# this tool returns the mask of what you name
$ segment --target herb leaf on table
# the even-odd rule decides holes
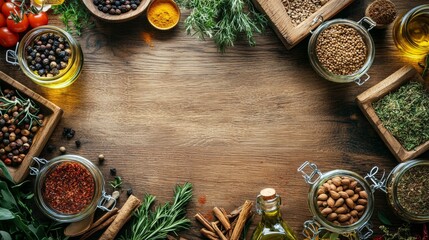
[[[160,239],[166,239],[168,233],[175,233],[178,231],[188,229],[190,225],[190,220],[186,218],[186,206],[192,197],[192,183],[185,183],[183,186],[177,185],[174,191],[174,199],[172,204],[168,202],[163,205],[159,205],[153,211],[151,208],[155,201],[155,196],[148,194],[145,197],[143,202],[134,215],[134,218],[131,226],[130,233],[127,231],[124,236],[119,237],[122,240],[134,240],[149,239],[153,240]]]
[[[207,38],[212,38],[222,53],[228,47],[234,46],[234,44],[242,35],[246,38],[249,45],[253,47],[256,43],[254,39],[254,33],[262,33],[267,24],[267,20],[265,16],[257,11],[256,10],[251,0],[177,0],[179,5],[186,8],[192,9],[192,11],[185,21],[186,30],[188,34],[196,35],[201,39],[205,40]]]
[[[94,23],[91,18],[91,15],[86,8],[81,0],[68,0],[60,5],[52,6],[53,12],[55,14],[61,14],[60,18],[66,27],[66,32],[74,33],[79,36],[82,34],[83,29],[93,27]]]

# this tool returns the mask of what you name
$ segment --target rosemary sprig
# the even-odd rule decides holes
[[[8,113],[13,107],[17,106],[23,108],[23,110],[19,112],[17,116],[14,117],[15,122],[20,119],[17,123],[17,125],[20,125],[26,121],[28,121],[30,130],[34,123],[40,126],[43,125],[37,115],[40,109],[36,105],[31,99],[22,97],[18,92],[16,92],[17,96],[13,99],[10,99],[3,95],[0,97],[0,114],[2,115]],[[23,115],[22,119],[19,118],[22,116]]]
[[[53,12],[55,14],[61,14],[60,18],[66,27],[66,31],[71,32],[69,33],[74,33],[79,36],[81,35],[84,28],[90,28],[94,26],[94,22],[92,21],[90,13],[89,13],[81,0],[68,0],[60,5],[52,6]]]
[[[224,52],[227,47],[234,46],[234,42],[244,35],[250,46],[254,46],[256,43],[254,39],[254,33],[261,33],[267,25],[267,21],[264,15],[256,11],[251,0],[178,0],[179,5],[183,7],[192,9],[191,14],[186,18],[185,23],[187,34],[197,35],[201,39],[212,38],[217,45],[220,51]]]
[[[152,212],[151,208],[154,203],[155,199],[154,195],[147,194],[144,199],[143,203],[136,212],[132,224],[130,233],[126,232],[125,236],[121,236],[120,239],[125,240],[134,240],[149,239],[153,240],[160,239],[166,239],[168,233],[172,233],[189,228],[190,224],[190,220],[186,218],[186,206],[192,197],[192,183],[185,183],[183,186],[177,185],[174,191],[174,200],[172,204],[168,203],[168,202],[163,205],[157,206]]]
[[[412,81],[400,87],[396,92],[392,92],[373,104],[373,106],[377,115],[381,120],[384,126],[392,135],[396,137],[406,150],[410,151],[421,144],[429,140],[429,94],[428,92],[421,83]]]

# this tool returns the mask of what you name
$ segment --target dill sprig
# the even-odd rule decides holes
[[[220,51],[224,52],[227,47],[235,46],[234,44],[242,35],[246,38],[250,46],[254,46],[256,43],[254,37],[254,33],[261,33],[267,25],[267,21],[264,15],[258,12],[255,8],[251,0],[178,0],[179,5],[186,8],[192,9],[192,11],[185,21],[186,30],[188,34],[196,35],[201,39],[212,38],[217,45]]]
[[[74,33],[79,36],[82,34],[82,30],[86,28],[94,27],[94,22],[92,21],[91,16],[81,0],[66,0],[63,4],[54,6],[52,6],[53,12],[55,14],[61,14],[60,18],[66,28],[66,32]]]
[[[125,236],[121,236],[120,239],[125,240],[136,240],[149,239],[153,240],[160,239],[166,239],[168,233],[175,233],[178,231],[188,229],[190,225],[190,220],[186,218],[186,206],[192,197],[192,183],[185,183],[183,186],[177,185],[174,191],[174,199],[172,205],[168,202],[163,205],[157,206],[153,211],[151,208],[155,201],[155,196],[149,194],[145,195],[144,200],[142,204],[135,213],[131,228],[131,233],[126,232]]]
[[[392,92],[373,104],[373,106],[377,115],[381,120],[385,128],[394,136],[395,136],[405,149],[409,151],[429,140],[429,94],[424,85],[418,82],[412,81],[400,87],[396,92]]]

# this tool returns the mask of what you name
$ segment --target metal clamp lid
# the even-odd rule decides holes
[[[33,160],[37,163],[37,167],[31,167],[31,166],[29,167],[30,171],[30,175],[34,175],[35,176],[39,174],[41,168],[49,162],[45,159],[36,157],[33,157]]]
[[[376,24],[371,18],[367,17],[363,17],[362,19],[357,22],[359,24],[365,28],[369,31],[376,26]],[[365,24],[369,25],[367,26],[363,25]]]
[[[321,227],[320,223],[312,219],[313,220],[308,220],[304,222],[303,227],[302,235],[306,238],[313,240],[319,235],[321,231],[325,229],[324,227]]]
[[[369,239],[372,235],[373,234],[372,225],[370,222],[367,222],[367,223],[358,228],[356,231],[358,235],[359,239]]]
[[[380,179],[379,179],[374,176],[378,173],[379,169],[378,166],[374,166],[370,171],[364,178],[364,179],[368,179],[371,180],[372,184],[370,186],[373,193],[376,190],[380,190],[384,192],[385,193],[387,193],[386,186],[386,181],[387,179],[385,175],[385,171],[383,169],[383,173]]]
[[[116,205],[116,199],[110,195],[107,195],[105,191],[103,189],[101,199],[99,201],[97,205],[97,209],[98,208],[105,211],[110,211],[114,209]],[[110,207],[105,207],[105,204],[109,202],[109,201],[113,201],[113,204],[110,205]]]
[[[297,171],[302,173],[302,175],[307,183],[311,185],[312,185],[318,181],[321,177],[322,175],[321,171],[317,168],[317,165],[308,161],[305,161],[297,170]],[[309,176],[304,170],[308,165],[311,169],[312,171]]]
[[[310,25],[310,26],[312,29],[310,31],[311,34],[313,34],[314,29],[317,28],[318,25],[316,25],[319,21],[321,25],[322,22],[323,24],[324,19],[322,15],[317,15],[312,21]]]
[[[353,81],[359,86],[361,86],[370,79],[370,75],[366,73],[364,73],[365,78],[361,78],[361,77]]]
[[[16,45],[15,50],[10,50],[10,49],[6,51],[6,62],[8,62],[10,64],[15,65],[13,66],[19,65],[17,54],[18,50],[19,42],[17,42]]]

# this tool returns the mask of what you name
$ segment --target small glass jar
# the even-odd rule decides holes
[[[422,57],[420,56],[429,53],[429,4],[425,4],[416,7],[410,10],[402,16],[395,21],[393,28],[393,37],[396,47],[411,57]]]
[[[428,196],[429,192],[428,181],[427,179],[428,175],[423,176],[423,173],[419,176],[425,180],[427,185],[423,186],[417,187],[412,183],[414,189],[405,190],[406,192],[406,196],[401,196],[403,190],[401,190],[404,186],[402,182],[405,181],[404,177],[410,177],[406,174],[412,174],[413,179],[419,177],[416,173],[409,173],[410,170],[414,170],[418,167],[420,171],[425,170],[429,170],[429,160],[409,160],[411,161],[404,162],[396,166],[389,175],[386,182],[386,187],[387,197],[389,204],[397,215],[406,221],[416,223],[420,223],[429,222],[429,201],[423,199],[419,202],[416,202],[409,199],[408,194],[418,194]],[[411,200],[411,207],[417,208],[415,211],[409,209],[409,205]],[[417,212],[422,210],[425,206],[425,212]],[[416,180],[421,184],[422,182],[415,179],[411,180]]]
[[[343,83],[354,82],[359,85],[364,84],[370,77],[367,73],[373,62],[375,55],[375,49],[373,40],[371,36],[368,31],[376,25],[371,19],[364,17],[358,22],[353,21],[345,19],[337,19],[324,22],[312,32],[312,35],[309,41],[308,48],[308,53],[311,65],[316,72],[322,77],[330,81],[339,83]],[[335,25],[343,25],[351,27],[357,31],[361,36],[367,48],[366,59],[363,65],[360,69],[353,73],[349,75],[341,75],[335,74],[330,71],[324,67],[317,57],[316,48],[318,40],[319,35],[326,29]],[[368,24],[368,28],[365,27],[364,24]]]
[[[84,60],[82,50],[79,43],[68,33],[60,28],[54,26],[46,25],[31,29],[21,40],[18,47],[17,54],[18,62],[23,72],[34,82],[42,86],[50,88],[62,88],[68,86],[77,80],[81,72]],[[44,34],[48,34],[51,33],[62,38],[69,43],[71,53],[68,60],[67,66],[63,69],[59,70],[59,73],[53,76],[40,76],[36,71],[31,69],[27,61],[27,57],[29,56],[27,49],[34,45],[34,41],[41,37]]]
[[[35,199],[38,206],[45,215],[59,222],[75,222],[84,219],[93,214],[97,207],[108,211],[114,207],[107,209],[103,206],[105,202],[113,198],[105,194],[104,185],[105,184],[103,176],[99,169],[90,161],[80,156],[74,155],[61,155],[49,161],[44,159],[34,158],[39,167],[40,168],[30,167],[31,171],[30,172],[31,175],[36,175],[35,184]],[[75,187],[69,191],[60,189],[51,189],[56,192],[59,191],[70,196],[67,200],[76,198],[77,199],[81,199],[90,196],[90,201],[80,205],[77,205],[76,201],[70,201],[70,203],[61,203],[61,210],[57,207],[52,206],[50,203],[58,203],[58,201],[53,201],[47,198],[46,194],[53,195],[52,191],[47,191],[46,188],[64,186],[60,183],[54,185],[50,180],[53,173],[58,174],[54,171],[62,172],[61,176],[65,176],[68,174],[76,174],[77,167],[82,169],[80,176],[81,175],[90,175],[91,185],[81,181],[77,192]],[[65,206],[74,208],[78,206],[80,210],[67,213],[64,209]],[[67,164],[73,164],[73,171],[68,172],[64,171],[64,167]],[[66,177],[72,178],[75,177],[71,175]],[[92,188],[88,189],[90,185]]]
[[[373,232],[370,227],[369,221],[373,213],[374,207],[374,196],[371,187],[365,179],[358,174],[354,172],[346,170],[333,170],[322,174],[314,163],[306,162],[298,168],[298,171],[302,173],[305,180],[310,186],[308,197],[308,205],[314,219],[305,222],[304,225],[303,235],[308,238],[312,239],[316,239],[321,232],[325,230],[343,235],[344,236],[350,236],[357,235],[359,239],[367,239],[371,236]],[[361,191],[365,191],[367,193],[366,202],[366,208],[362,212],[358,219],[353,223],[346,225],[340,225],[328,220],[328,217],[323,216],[322,212],[319,208],[320,206],[318,202],[318,192],[321,186],[328,183],[329,180],[336,178],[337,177],[345,177],[356,181],[358,186],[362,188]],[[308,175],[303,171],[307,168],[310,168],[312,172]],[[343,205],[339,205],[338,209]]]

